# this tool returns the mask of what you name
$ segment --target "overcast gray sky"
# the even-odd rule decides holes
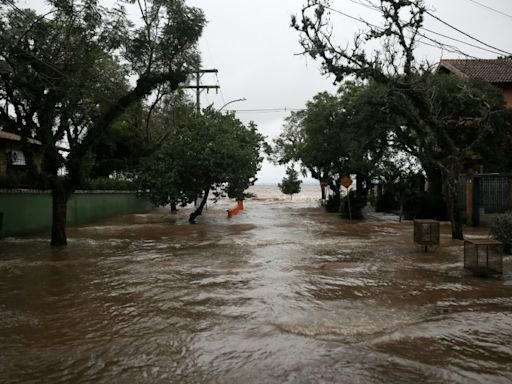
[[[222,87],[219,93],[211,92],[202,96],[202,105],[214,104],[218,109],[231,100],[246,98],[246,101],[230,104],[226,109],[238,109],[237,116],[245,122],[253,121],[258,124],[259,130],[271,140],[279,133],[284,119],[292,108],[304,108],[306,101],[322,90],[335,91],[332,80],[320,74],[318,63],[299,55],[301,48],[298,42],[299,34],[290,27],[290,16],[299,13],[305,0],[188,0],[188,4],[201,8],[205,13],[208,23],[200,43],[204,68],[215,68],[219,70],[218,76],[208,74],[203,77],[204,84],[218,84]],[[454,26],[488,44],[512,52],[512,0],[425,0],[435,15]],[[366,0],[332,0],[331,7],[381,26],[380,15],[356,2]],[[364,25],[339,14],[333,14],[332,19],[339,44],[348,44],[358,30],[364,29]],[[425,45],[419,45],[417,56],[436,64],[441,58],[464,58],[464,56]],[[426,28],[476,45],[480,44],[446,26],[427,15],[425,21]],[[495,54],[427,33],[432,37],[442,42],[456,46],[465,53],[479,58],[496,58]],[[284,174],[284,169],[265,162],[258,176],[260,182],[279,182]],[[37,7],[43,0],[20,0],[19,4],[26,7]],[[247,112],[243,109],[278,109],[274,111]],[[100,0],[101,3],[112,3],[112,0]]]

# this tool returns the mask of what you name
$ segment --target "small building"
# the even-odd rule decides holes
[[[22,174],[27,166],[25,155],[23,149],[22,137],[16,134],[0,130],[0,177],[5,176],[13,176]],[[41,142],[39,140],[31,139],[27,139],[28,143],[34,145],[41,146]],[[36,164],[41,164],[41,158],[35,157]]]
[[[502,58],[498,59],[449,59],[441,60],[438,67],[439,73],[451,73],[461,77],[468,77],[477,78],[490,83],[501,89],[502,89],[505,102],[508,107],[512,109],[512,58]]]

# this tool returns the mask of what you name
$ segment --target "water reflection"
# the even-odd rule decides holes
[[[212,206],[196,226],[187,224],[187,209],[174,216],[165,210],[117,218],[86,227],[71,229],[69,247],[52,250],[43,239],[8,239],[0,243],[0,382],[80,382],[223,383],[256,382],[295,383],[411,382],[434,383],[503,383],[512,381],[512,287],[507,280],[477,279],[462,270],[462,246],[448,237],[449,227],[443,224],[443,246],[434,253],[421,253],[413,247],[411,223],[399,224],[377,215],[364,222],[349,223],[318,209],[312,193],[289,203],[273,195],[246,202],[246,211],[229,220],[225,217],[230,202]]]

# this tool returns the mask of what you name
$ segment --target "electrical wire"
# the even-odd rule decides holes
[[[14,1],[12,0],[4,0],[7,4],[8,5],[9,5],[15,10],[19,13],[23,15],[32,21],[34,21],[31,16],[26,13],[25,11],[18,7]]]
[[[502,55],[501,50],[497,51],[482,47],[450,36],[434,31],[423,26],[422,29],[427,32],[446,38],[450,40],[470,46],[477,49],[498,55]],[[368,3],[370,4],[366,4],[360,1],[356,0],[347,0],[353,3],[360,5],[368,9],[372,10],[376,12],[381,13],[380,7],[373,5],[369,0]],[[444,48],[452,53],[453,51],[447,48],[449,47],[456,48],[456,52],[453,53],[459,53],[465,56],[469,57],[473,57],[473,56],[465,54],[461,52],[457,52],[459,49],[453,46],[446,45]],[[430,40],[432,40],[424,34],[420,34],[420,35]],[[442,42],[436,42],[436,44],[443,44]],[[427,43],[422,44],[433,46]]]
[[[443,49],[447,51],[465,56],[466,57],[473,58],[477,58],[464,52],[457,47],[447,45],[429,37],[424,34],[418,32],[418,35],[425,38],[430,41],[432,41],[435,45],[430,44],[422,41],[417,41],[418,43]],[[363,23],[370,27],[371,27],[381,32],[384,31],[384,28],[380,27],[365,20],[361,18],[358,18],[343,12],[330,7],[325,8],[342,15],[349,18]]]
[[[512,52],[509,52],[496,47],[486,43],[471,35],[448,23],[430,12],[425,10],[425,13],[429,15],[443,24],[456,31],[480,43],[481,44],[493,49],[501,52],[507,55],[512,55]]]
[[[512,18],[512,15],[491,7],[487,5],[481,3],[475,0],[465,0],[475,4],[492,11],[496,13],[507,17]]]
[[[226,110],[232,112],[249,113],[266,113],[287,112],[300,111],[304,109],[302,108],[291,108],[286,107],[282,108],[269,108],[249,109],[228,109]]]

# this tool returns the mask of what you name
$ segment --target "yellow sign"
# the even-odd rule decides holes
[[[340,184],[346,188],[349,188],[352,184],[352,179],[349,177],[345,176],[341,179]]]

